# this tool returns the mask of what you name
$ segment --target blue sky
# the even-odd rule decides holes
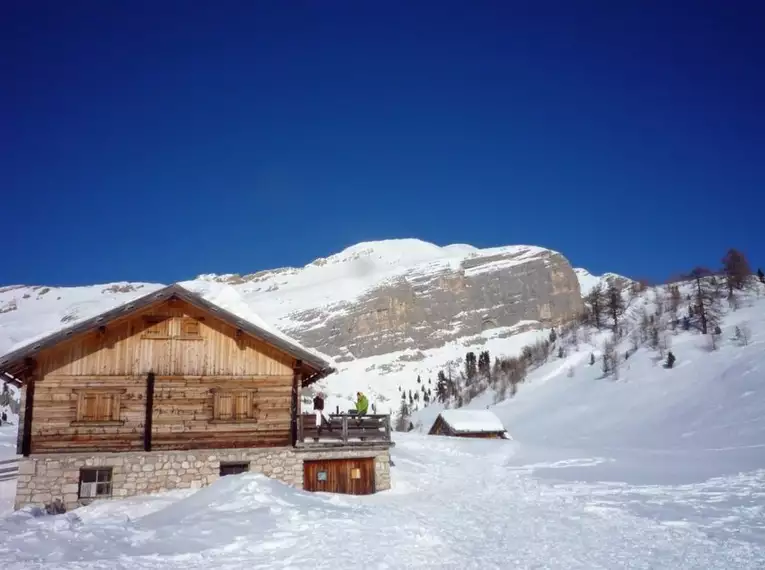
[[[7,1],[0,6],[0,49],[4,80],[0,93],[0,168],[4,242],[0,284],[81,284],[122,280],[169,282],[208,272],[247,272],[287,265],[302,265],[360,241],[413,236],[439,244],[540,244],[563,252],[575,266],[660,280],[698,264],[716,266],[728,247],[742,248],[754,266],[765,265],[762,213],[765,199],[765,2],[645,2],[325,1]]]

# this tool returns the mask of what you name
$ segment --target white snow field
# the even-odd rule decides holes
[[[515,398],[491,407],[516,440],[466,440],[413,433],[395,435],[391,490],[363,497],[305,493],[253,473],[226,477],[206,488],[96,503],[59,516],[35,516],[27,510],[0,517],[0,568],[93,569],[265,569],[424,568],[463,569],[538,568],[561,569],[765,569],[765,302],[758,300],[726,317],[719,351],[708,352],[702,336],[685,332],[671,338],[677,362],[673,370],[662,369],[654,351],[642,348],[623,363],[618,380],[601,378],[599,365],[588,366],[590,347],[583,345],[564,359],[555,359],[532,373]],[[745,322],[752,334],[746,347],[730,338],[734,327]],[[417,415],[422,430],[429,428],[427,414],[434,418],[440,409],[433,405]],[[485,408],[492,396],[488,393],[471,402],[470,408]]]
[[[298,491],[254,473],[225,477],[207,488],[94,504],[63,515],[35,518],[25,511],[6,516],[0,525],[0,567],[9,570],[24,568],[87,569],[273,569],[425,568],[442,569],[556,568],[565,569],[658,568],[761,569],[765,554],[761,536],[762,515],[753,505],[762,500],[761,478],[742,475],[700,485],[635,488],[603,483],[549,483],[533,477],[532,468],[519,466],[515,456],[521,444],[500,440],[463,440],[413,434],[397,436],[393,490],[366,497],[336,496]]]

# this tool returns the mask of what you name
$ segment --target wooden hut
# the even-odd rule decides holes
[[[69,509],[97,498],[122,497],[156,491],[204,486],[225,475],[254,470],[300,488],[306,486],[306,472],[315,473],[317,461],[329,462],[338,474],[336,484],[319,486],[325,491],[369,493],[389,487],[389,431],[380,419],[380,429],[360,441],[342,440],[329,447],[322,443],[301,441],[300,390],[335,371],[328,360],[261,323],[241,317],[178,285],[171,285],[36,341],[0,357],[0,374],[19,382],[22,392],[17,451],[21,455],[15,507],[31,504],[44,506],[59,500]],[[362,463],[366,484],[350,485]]]
[[[488,410],[459,409],[443,410],[437,418],[429,431],[429,435],[438,435],[473,438],[500,439],[512,439],[499,419],[494,413]]]

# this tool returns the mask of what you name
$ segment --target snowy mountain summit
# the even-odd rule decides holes
[[[428,349],[442,346],[448,341],[496,327],[512,327],[523,321],[535,321],[550,324],[564,322],[580,312],[582,304],[578,280],[569,262],[559,253],[539,247],[515,246],[479,249],[469,245],[458,244],[442,247],[416,239],[403,239],[360,243],[329,257],[318,259],[301,269],[284,268],[247,275],[203,275],[200,280],[228,283],[236,287],[257,307],[258,311],[301,342],[343,361],[380,355],[407,349]]]

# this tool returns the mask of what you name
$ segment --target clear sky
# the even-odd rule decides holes
[[[561,251],[577,266],[659,280],[700,263],[716,267],[728,246],[741,248],[754,266],[765,265],[765,32],[765,1],[487,1],[191,0],[4,0],[0,5],[0,181],[3,245],[0,284],[83,284],[122,280],[169,282],[205,273],[244,273],[287,265],[302,265],[361,241],[413,236],[440,244],[469,243],[480,247],[511,244],[542,245]]]

